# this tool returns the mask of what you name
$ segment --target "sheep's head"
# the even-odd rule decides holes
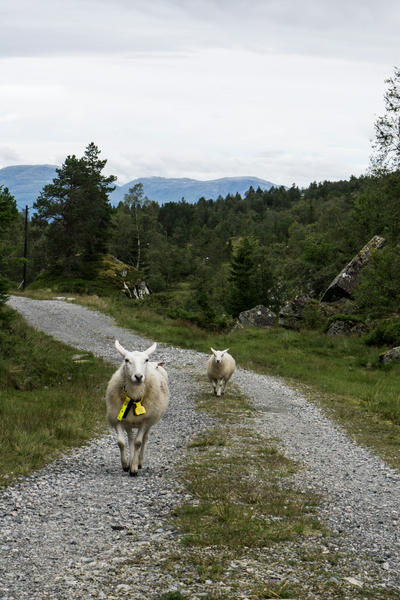
[[[217,364],[218,364],[222,363],[224,357],[227,352],[228,352],[229,348],[226,349],[221,351],[216,350],[211,347],[212,348],[210,348],[214,356],[214,359]]]
[[[146,350],[142,352],[138,351],[127,351],[116,339],[115,344],[116,348],[124,358],[124,370],[126,379],[131,383],[138,385],[144,383],[146,377],[146,373],[150,355],[155,351],[157,344],[155,343]]]

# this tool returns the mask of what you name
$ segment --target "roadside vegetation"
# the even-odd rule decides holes
[[[48,463],[62,451],[88,442],[105,429],[103,398],[105,386],[112,367],[89,353],[79,355],[71,348],[29,327],[20,316],[3,307],[0,326],[0,486],[7,485],[20,475],[26,475]]]

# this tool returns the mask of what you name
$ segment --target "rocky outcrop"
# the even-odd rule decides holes
[[[138,280],[140,281],[137,281],[133,288],[133,293],[136,299],[142,300],[143,299],[147,296],[151,294],[146,283],[146,281],[142,280]]]
[[[379,360],[385,364],[389,364],[394,361],[399,361],[400,359],[400,345],[399,347],[395,347],[384,353],[380,355]]]
[[[368,331],[367,327],[364,323],[357,320],[346,319],[342,319],[338,318],[332,322],[329,326],[327,330],[327,335],[337,335],[354,336],[358,336],[362,335]]]
[[[322,302],[330,302],[335,301],[341,298],[353,298],[354,291],[357,285],[358,278],[362,270],[370,261],[371,257],[375,251],[383,247],[385,243],[385,238],[378,236],[374,236],[350,262],[346,266],[336,277],[328,287],[321,299]]]
[[[296,296],[296,298],[292,300],[287,301],[281,309],[279,313],[279,325],[291,329],[299,329],[303,316],[304,311],[307,305],[311,299],[309,296]]]
[[[273,311],[263,305],[257,305],[256,307],[240,313],[236,324],[234,330],[243,328],[247,327],[260,328],[264,328],[273,326],[275,324],[277,316]]]

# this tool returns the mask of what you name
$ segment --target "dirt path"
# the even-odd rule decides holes
[[[171,385],[171,407],[166,418],[155,430],[149,442],[149,471],[138,478],[133,491],[132,481],[120,475],[115,441],[109,435],[57,462],[5,492],[0,499],[0,525],[4,536],[0,546],[0,598],[68,598],[67,588],[75,587],[75,598],[109,598],[104,576],[112,560],[122,560],[132,541],[126,539],[125,523],[135,521],[135,540],[140,544],[163,539],[167,542],[172,533],[161,525],[157,534],[154,527],[182,497],[182,488],[168,474],[187,439],[210,422],[210,418],[196,411],[192,400],[198,384],[192,374],[205,374],[205,355],[160,344],[156,356],[167,362]],[[252,400],[259,413],[254,426],[265,435],[279,437],[287,453],[305,465],[298,475],[299,485],[322,493],[326,500],[321,507],[321,515],[332,531],[339,533],[345,549],[370,558],[380,585],[393,585],[400,590],[400,476],[377,457],[355,444],[314,406],[280,380],[240,369],[235,373],[234,381]],[[110,318],[72,303],[57,301],[36,301],[14,296],[8,303],[23,314],[30,324],[77,348],[91,352],[117,364],[119,360],[113,347],[115,337],[126,347],[142,349],[150,342],[114,325]],[[144,581],[130,598],[151,598]],[[368,573],[353,573],[356,580],[368,579]],[[153,572],[153,587],[160,575]]]

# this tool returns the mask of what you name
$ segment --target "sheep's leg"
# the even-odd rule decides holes
[[[225,391],[226,384],[226,380],[225,379],[221,379],[221,394],[224,395]]]
[[[216,394],[219,398],[223,392],[223,379],[218,379],[216,386]]]
[[[142,444],[140,450],[139,455],[139,459],[138,468],[141,469],[143,465],[144,454],[145,448],[147,441],[150,428],[147,428],[143,436]]]
[[[131,469],[131,466],[134,460],[135,446],[135,433],[133,429],[132,428],[128,430],[129,450],[129,458],[128,469],[127,469],[130,473]]]
[[[121,464],[124,471],[129,471],[129,464],[128,459],[126,454],[126,450],[125,431],[122,425],[118,423],[115,428],[117,436],[117,443],[119,447],[120,451],[121,460]]]
[[[144,433],[145,435],[146,430],[145,426],[142,425],[138,430],[137,434],[131,442],[130,447],[130,461],[129,472],[131,476],[137,476],[138,472],[139,458],[139,454],[141,450],[143,441]]]
[[[218,395],[217,392],[217,380],[212,380],[212,384],[213,390],[214,395]]]

